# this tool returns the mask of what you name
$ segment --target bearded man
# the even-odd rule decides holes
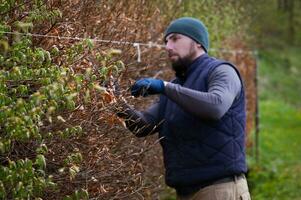
[[[163,152],[164,162],[166,171],[165,176],[166,184],[176,190],[178,199],[184,200],[189,199],[199,200],[250,199],[249,191],[245,174],[247,170],[245,155],[245,126],[246,122],[245,99],[245,94],[242,80],[238,71],[233,64],[208,56],[209,44],[209,35],[206,27],[199,19],[184,17],[175,20],[167,27],[164,37],[167,52],[175,74],[175,79],[170,82],[151,78],[144,78],[135,82],[131,88],[131,94],[136,97],[141,96],[146,97],[150,95],[160,94],[160,100],[141,113],[130,106],[123,106],[123,110],[116,112],[118,116],[124,118],[127,126],[137,137],[143,137],[158,132]]]

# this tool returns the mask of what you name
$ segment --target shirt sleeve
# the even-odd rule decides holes
[[[117,112],[117,115],[125,120],[126,125],[129,130],[134,133],[135,136],[140,137],[144,137],[146,136],[157,132],[161,123],[159,121],[159,102],[156,102],[146,110],[142,112],[138,111],[127,104],[123,104],[122,107],[122,111]]]
[[[208,78],[208,92],[203,92],[187,88],[180,85],[167,82],[165,89],[165,94],[168,98],[176,103],[184,110],[188,112],[201,118],[218,120],[226,113],[231,106],[236,97],[238,97],[240,93],[242,84],[238,75],[236,71],[231,65],[223,64],[214,69]]]

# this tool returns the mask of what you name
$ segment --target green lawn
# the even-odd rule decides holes
[[[260,150],[260,157],[259,163],[251,165],[251,170],[249,176],[249,183],[253,199],[257,200],[266,199],[275,199],[284,200],[301,199],[301,109],[298,110],[294,107],[282,102],[272,101],[265,101],[260,104],[261,115]]]
[[[278,50],[269,50],[260,53],[259,71],[260,117],[259,162],[257,163],[250,157],[248,158],[250,171],[249,178],[249,183],[253,200],[273,199],[274,200],[292,200],[301,199],[301,77],[301,63],[299,58],[301,53],[301,48],[295,48],[291,47],[287,49]]]
[[[294,106],[301,107],[301,62],[300,58],[301,52],[301,47],[288,47],[280,50],[274,49],[260,51],[259,56],[259,85],[260,101],[277,101],[279,100]]]

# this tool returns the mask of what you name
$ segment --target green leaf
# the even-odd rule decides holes
[[[74,193],[75,200],[79,200],[80,198],[80,194],[78,190],[77,189]]]
[[[59,55],[59,50],[57,46],[55,45],[54,45],[51,50],[51,54],[53,54],[55,56]]]
[[[36,150],[37,153],[40,154],[46,154],[48,152],[48,148],[47,148],[46,144],[41,144]]]
[[[89,49],[91,50],[94,46],[93,41],[90,39],[86,39],[85,42]]]
[[[65,200],[73,200],[72,197],[71,198],[68,194],[67,196],[62,199]]]
[[[96,83],[94,83],[93,86],[93,88],[97,90],[97,91],[101,93],[105,93],[107,89],[104,87],[103,87]]]
[[[15,23],[16,28],[20,31],[28,33],[26,32],[28,32],[33,28],[33,24],[31,22],[27,23],[21,22],[19,21]]]
[[[40,155],[37,155],[35,163],[37,165],[41,168],[44,169],[46,168],[46,161],[44,155],[38,154]]]
[[[36,53],[36,56],[39,61],[43,62],[45,60],[45,56],[43,51],[42,50],[38,50]]]
[[[89,198],[89,194],[87,190],[85,189],[81,189],[80,194],[81,192],[81,198],[85,200],[88,200]]]
[[[0,199],[5,199],[6,195],[6,191],[4,185],[2,181],[0,181]]]
[[[107,52],[109,57],[118,55],[122,53],[123,52],[119,49],[111,49]]]
[[[80,170],[81,169],[77,166],[76,165],[72,165],[69,169],[69,171],[70,179],[73,180],[77,174]]]
[[[116,66],[117,64],[117,66],[120,70],[124,70],[125,68],[125,64],[121,61],[117,61]]]
[[[2,54],[6,54],[7,53],[9,49],[9,45],[7,41],[5,40],[0,40],[0,51],[4,53]],[[1,63],[3,63],[3,59],[4,61],[3,56],[1,60],[0,59]]]
[[[48,64],[51,63],[51,57],[50,52],[46,51],[44,53],[46,61]]]
[[[5,147],[2,141],[0,141],[0,152],[2,155],[5,151]]]

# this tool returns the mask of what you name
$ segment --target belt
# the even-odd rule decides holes
[[[186,187],[176,188],[177,194],[181,196],[184,196],[192,194],[205,187],[212,185],[226,183],[234,181],[234,182],[245,178],[245,176],[244,174],[241,174],[237,175],[229,176],[212,181],[207,181],[207,182],[192,186]]]
[[[240,175],[236,175],[228,177],[227,177],[220,179],[217,180],[212,182],[209,184],[205,186],[201,187],[201,188],[211,185],[225,183],[235,181],[239,181],[237,180],[244,179],[245,177],[245,175],[243,174],[238,174]]]

